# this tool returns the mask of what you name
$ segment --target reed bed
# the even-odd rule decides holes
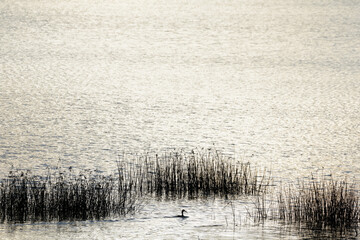
[[[11,172],[9,177],[1,181],[0,186],[0,221],[3,222],[67,221],[97,219],[102,219],[113,214],[126,214],[134,210],[135,199],[130,196],[129,192],[130,186],[120,182],[118,178],[80,174],[79,176],[67,175],[63,173],[41,177],[32,175],[28,172]]]
[[[233,158],[227,157],[214,150],[208,150],[186,153],[181,151],[162,155],[163,156],[146,154],[136,157],[123,157],[117,161],[117,171],[110,175],[97,175],[89,173],[76,174],[69,169],[68,171],[59,171],[42,176],[33,175],[29,172],[13,171],[7,178],[0,181],[0,222],[7,222],[87,220],[92,219],[102,219],[114,215],[124,215],[135,210],[140,199],[147,196],[173,198],[182,198],[186,197],[193,198],[215,195],[226,197],[230,195],[256,195],[266,191],[270,178],[263,175],[259,177],[256,171],[251,168],[249,163],[236,162]]]
[[[259,176],[256,170],[252,169],[249,163],[244,163],[222,154],[215,150],[208,150],[204,152],[198,151],[193,151],[189,153],[181,152],[173,152],[162,156],[156,155],[152,157],[148,155],[143,156],[135,160],[127,161],[134,167],[126,167],[126,161],[119,162],[119,169],[127,169],[127,174],[123,170],[120,175],[127,175],[128,179],[136,179],[137,188],[139,192],[159,196],[181,198],[186,196],[190,198],[204,197],[214,195],[225,197],[229,195],[257,195],[266,191],[270,181],[270,177],[266,176],[265,173]]]
[[[305,223],[317,229],[330,228],[335,228],[340,229],[353,227],[357,228],[360,218],[360,214],[359,197],[354,189],[349,186],[345,181],[323,180],[319,182],[314,181],[306,183],[304,182],[300,184],[297,191],[290,187],[286,190],[281,191],[278,197],[278,215],[279,219],[289,222]]]

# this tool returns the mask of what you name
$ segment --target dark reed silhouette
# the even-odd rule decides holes
[[[176,152],[165,154],[161,157],[144,155],[134,159],[123,157],[117,164],[117,173],[109,176],[91,174],[93,173],[74,174],[69,167],[68,172],[61,172],[49,173],[44,176],[33,175],[29,172],[12,171],[7,178],[0,181],[0,221],[5,222],[85,220],[92,219],[102,219],[114,215],[124,215],[137,209],[136,202],[144,195],[160,197],[184,198],[185,197],[194,198],[212,195],[225,196],[239,194],[252,195],[265,192],[270,178],[263,175],[259,177],[255,170],[251,169],[248,163],[237,162],[234,158],[227,157],[214,150],[186,152]]]
[[[128,191],[130,183],[119,182],[118,178],[100,176],[84,175],[67,177],[62,173],[55,176],[49,175],[45,177],[41,177],[21,172],[11,172],[9,177],[1,181],[0,186],[0,218],[1,222],[49,221],[83,220],[94,219],[102,219],[113,214],[119,214],[124,215],[135,210],[135,199],[131,197]]]
[[[290,188],[286,190],[282,190],[279,194],[278,201],[278,218],[287,222],[295,222],[304,223],[311,226],[316,229],[329,228],[337,229],[357,227],[360,220],[360,214],[359,197],[354,189],[350,187],[347,182],[343,181],[326,180],[318,181],[314,180],[310,182],[303,182],[298,189]]]
[[[118,168],[121,169],[121,175],[128,179],[137,179],[136,186],[141,193],[154,194],[159,197],[163,196],[177,198],[187,197],[192,198],[205,197],[211,195],[225,196],[230,195],[256,195],[265,192],[270,181],[270,177],[266,176],[265,173],[259,176],[256,170],[251,168],[249,163],[240,162],[230,157],[224,155],[215,150],[209,150],[202,152],[200,151],[188,153],[182,152],[173,152],[162,156],[156,155],[152,157],[147,154],[136,159],[127,159],[123,156],[123,160],[118,162]]]

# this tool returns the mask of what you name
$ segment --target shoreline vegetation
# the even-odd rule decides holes
[[[360,213],[359,196],[355,189],[345,181],[323,180],[319,182],[319,181],[310,180],[312,181],[304,181],[298,184],[298,187],[289,187],[280,191],[278,195],[278,217],[279,219],[289,223],[303,223],[315,229],[324,229],[329,228],[336,229],[357,228],[360,218]]]
[[[175,152],[158,156],[144,155],[134,159],[123,158],[117,162],[117,172],[111,175],[97,175],[90,173],[73,174],[71,168],[66,171],[49,172],[44,176],[33,175],[28,171],[10,171],[8,178],[1,180],[0,185],[0,222],[53,221],[67,221],[101,219],[115,215],[124,215],[137,211],[136,203],[143,197],[147,196],[166,199],[187,198],[193,199],[203,197],[214,196],[227,197],[231,195],[258,195],[266,192],[271,177],[264,176],[258,176],[256,170],[252,169],[249,163],[237,162],[232,158],[228,157],[214,150],[204,152],[198,151],[189,153],[181,152]]]
[[[257,196],[253,203],[254,206],[253,211],[248,211],[248,216],[256,222],[259,223],[269,219],[278,221],[284,224],[297,226],[303,229],[318,231],[321,230],[329,230],[332,232],[343,233],[354,230],[358,235],[358,229],[360,221],[360,201],[358,189],[355,189],[355,186],[350,184],[345,181],[338,181],[331,179],[324,179],[320,180],[313,178],[310,180],[304,180],[297,183],[299,184],[280,188],[276,195],[273,199],[269,200],[265,194]]]
[[[16,223],[20,222],[98,220],[117,215],[125,215],[136,211],[141,200],[146,197],[150,197],[158,199],[174,199],[185,198],[194,199],[215,196],[225,198],[242,195],[251,195],[258,198],[255,207],[254,221],[272,219],[291,224],[306,224],[315,229],[337,229],[358,228],[360,217],[359,195],[354,188],[345,181],[323,180],[314,180],[299,183],[297,187],[281,188],[278,193],[275,207],[266,206],[265,196],[269,191],[271,178],[264,170],[261,174],[249,164],[227,156],[218,151],[209,149],[202,151],[192,151],[188,153],[181,151],[168,153],[161,156],[147,154],[130,158],[123,156],[117,163],[116,173],[109,175],[94,174],[90,172],[77,174],[72,171],[71,167],[65,171],[50,171],[44,176],[33,175],[30,171],[11,171],[8,177],[0,181],[0,223]]]

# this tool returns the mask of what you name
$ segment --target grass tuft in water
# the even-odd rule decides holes
[[[131,160],[130,163],[133,167],[135,161],[137,165],[135,169],[132,167],[127,167],[125,162],[120,163],[122,169],[127,169],[127,178],[136,179],[137,186],[139,192],[149,194],[154,194],[159,197],[182,198],[186,196],[190,198],[204,197],[214,195],[225,197],[229,195],[256,195],[266,192],[270,178],[264,175],[258,176],[257,171],[251,168],[249,163],[245,163],[237,161],[214,150],[207,150],[204,152],[199,151],[190,153],[180,152],[175,152],[161,156],[157,155],[153,158],[149,156],[143,156],[136,161]]]
[[[129,188],[126,184],[120,183],[118,178],[99,176],[86,175],[80,174],[79,176],[67,175],[63,173],[59,173],[54,176],[49,175],[45,177],[41,177],[32,175],[28,172],[10,172],[9,177],[0,183],[0,222],[53,221],[67,221],[97,219],[102,219],[113,214],[125,214],[134,210],[134,200],[127,192]]]
[[[326,181],[324,180],[320,182],[313,181],[308,183],[303,182],[297,191],[292,188],[289,188],[280,192],[278,199],[278,217],[287,222],[295,222],[309,224],[317,229],[330,228],[346,228],[357,227],[360,219],[360,213],[359,198],[354,190],[344,181]]]

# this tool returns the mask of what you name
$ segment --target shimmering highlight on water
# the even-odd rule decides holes
[[[215,146],[242,159],[272,170],[276,180],[286,181],[321,171],[359,180],[360,92],[359,44],[360,28],[360,3],[352,0],[331,1],[312,0],[304,2],[287,0],[225,1],[208,0],[194,1],[119,1],[107,0],[103,1],[73,0],[65,1],[3,0],[0,4],[0,170],[3,176],[12,166],[39,171],[58,164],[60,158],[62,165],[111,171],[115,168],[115,160],[122,151],[133,152],[184,147],[189,148]]]

